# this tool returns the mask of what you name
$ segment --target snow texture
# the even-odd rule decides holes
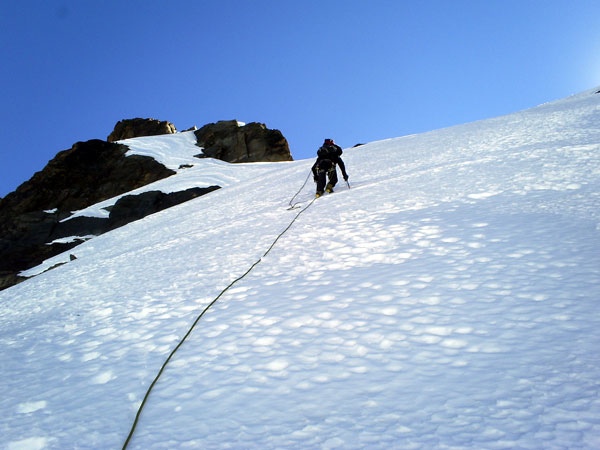
[[[297,197],[303,209],[287,209],[289,201],[306,179],[313,161],[232,165],[208,159],[198,160],[192,133],[126,140],[133,153],[150,155],[179,172],[146,188],[168,191],[217,184],[224,188],[89,240],[70,251],[78,258],[69,262],[69,254],[59,255],[25,275],[42,274],[0,293],[0,338],[2,378],[0,385],[0,444],[5,450],[121,448],[146,391],[164,361],[202,311],[228,285],[260,260],[249,274],[234,284],[207,312],[168,365],[150,395],[128,448],[137,449],[203,448],[208,449],[600,449],[600,314],[600,97],[594,90],[518,113],[423,134],[372,143],[343,152],[352,188],[339,183],[335,193],[313,201],[312,180]],[[78,213],[100,215],[112,200]],[[297,216],[296,220],[265,257],[265,251]],[[68,263],[41,274],[58,262]]]

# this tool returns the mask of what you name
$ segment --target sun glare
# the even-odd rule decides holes
[[[600,33],[593,31],[593,35],[588,35],[580,40],[580,46],[576,53],[576,67],[573,67],[573,83],[580,89],[590,89],[596,87],[600,87],[600,55],[597,50],[600,45]]]

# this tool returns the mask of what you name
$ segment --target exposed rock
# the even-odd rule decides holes
[[[126,195],[120,198],[111,209],[109,218],[103,218],[79,216],[59,222],[56,219],[56,213],[37,213],[33,212],[26,215],[37,226],[32,226],[25,238],[16,242],[3,242],[9,245],[2,252],[3,260],[10,261],[13,268],[20,267],[21,270],[41,264],[45,260],[55,255],[66,251],[85,241],[88,236],[99,235],[160,211],[216,190],[220,186],[211,186],[206,188],[195,187],[182,191],[167,194],[159,191],[150,191],[135,195]],[[9,287],[26,279],[17,275],[20,270],[9,270],[9,265],[3,264],[0,270],[0,290]],[[61,243],[60,238],[80,236]],[[75,255],[69,254],[70,261],[77,259]],[[65,263],[60,263],[50,269],[57,267]]]
[[[60,222],[56,224],[48,238],[50,242],[61,239],[76,236],[84,240],[85,237],[96,236],[101,234],[107,231],[107,223],[108,219],[99,217],[78,216]]]
[[[106,141],[94,140],[75,143],[71,149],[60,152],[39,172],[13,192],[0,199],[0,291],[26,279],[18,275],[21,271],[34,267],[53,256],[71,249],[92,236],[98,235],[133,221],[212,191],[220,187],[196,188],[168,194],[157,191],[146,192],[138,195],[125,195],[111,207],[108,218],[88,217],[70,217],[73,211],[80,210],[104,200],[124,194],[175,173],[152,158],[138,155],[124,156],[129,148],[113,141],[136,137],[175,133],[175,127],[171,123],[152,119],[131,119],[118,122]],[[270,130],[260,123],[240,124],[236,121],[225,121],[207,125],[195,131],[199,146],[203,147],[202,157],[212,157],[231,162],[292,161],[287,141],[279,130]]]
[[[150,136],[176,133],[175,125],[167,121],[162,121],[150,118],[145,119],[140,118],[122,120],[117,123],[107,139],[109,142],[113,142],[125,139],[146,136]]]
[[[87,236],[93,236],[102,234],[106,232],[160,211],[216,190],[220,186],[212,186],[204,188],[196,187],[181,191],[169,193],[164,193],[160,191],[149,191],[134,195],[126,195],[120,198],[110,209],[109,218],[79,216],[64,220],[58,223],[53,223],[52,230],[47,230],[50,234],[40,233],[40,237],[46,237],[50,242],[73,236],[79,236],[81,241]]]
[[[181,191],[167,194],[159,191],[148,191],[138,195],[126,195],[119,199],[111,209],[107,225],[107,230],[116,228],[149,215],[171,207],[208,193],[220,188],[219,186],[212,186],[205,188],[196,187]]]
[[[288,142],[279,130],[270,130],[263,124],[254,122],[243,126],[235,120],[207,124],[194,132],[197,138],[197,145],[203,148],[203,153],[198,157],[209,157],[223,160],[231,163],[269,161],[291,161],[292,157],[289,148]]]
[[[92,140],[85,142],[77,142],[71,149],[60,152],[47,164],[45,168],[0,201],[0,225],[7,209],[13,216],[28,212],[57,209],[61,219],[69,215],[71,211],[78,210],[90,205],[142,186],[154,181],[167,177],[175,173],[152,158],[138,155],[124,156],[129,147],[99,140]]]
[[[19,276],[12,272],[8,272],[0,271],[0,290],[2,290],[17,284],[27,279],[27,278]]]
[[[78,244],[76,243],[49,244],[56,238],[66,236],[62,231],[68,222],[60,223],[73,212],[106,199],[119,195],[175,173],[149,157],[135,155],[126,157],[127,146],[97,140],[77,143],[70,149],[58,153],[42,171],[38,172],[28,181],[0,200],[0,286],[10,285],[10,280],[15,281],[14,275]],[[87,223],[86,228],[94,228]]]

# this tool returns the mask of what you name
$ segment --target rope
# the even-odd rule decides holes
[[[309,178],[312,174],[312,169],[308,174],[303,184],[296,194],[293,196],[289,203],[289,210],[294,209],[297,204],[301,202],[297,202],[293,204],[292,204],[297,195],[303,190],[307,183],[309,179]]]
[[[122,448],[124,450],[128,447],[136,429],[143,409],[147,402],[151,392],[169,363],[176,353],[191,334],[194,329],[200,320],[209,309],[233,286],[249,274],[269,253],[274,247],[279,240],[292,226],[302,213],[306,211],[315,201],[314,197],[309,204],[298,212],[294,218],[280,234],[275,239],[265,253],[255,262],[254,262],[246,272],[234,280],[218,294],[216,298],[210,302],[196,318],[184,336],[167,357],[157,374],[149,386],[137,411],[131,428]]]

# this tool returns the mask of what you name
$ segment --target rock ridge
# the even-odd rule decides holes
[[[161,120],[136,118],[118,121],[106,141],[98,139],[75,143],[71,149],[60,151],[45,167],[0,200],[0,291],[24,280],[18,273],[40,264],[47,259],[72,248],[89,238],[114,229],[151,214],[211,192],[220,187],[194,188],[168,194],[158,191],[150,191],[136,195],[122,195],[177,173],[148,156],[126,155],[129,148],[118,141],[131,138],[176,133],[176,128],[171,122]],[[204,150],[196,156],[217,158],[231,163],[292,160],[287,141],[279,130],[271,130],[261,123],[242,124],[234,119],[207,125],[195,131],[197,143]],[[71,217],[72,213],[97,203],[121,195],[122,196],[110,209],[108,218],[86,217]]]

